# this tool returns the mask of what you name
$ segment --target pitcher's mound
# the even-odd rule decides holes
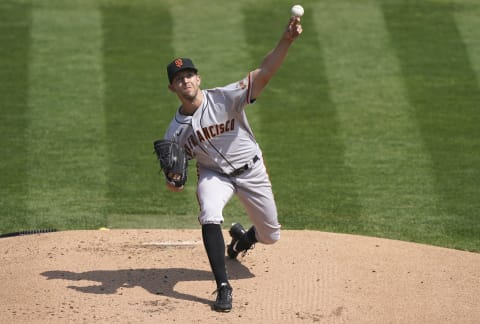
[[[231,313],[215,313],[212,309],[215,285],[202,243],[200,230],[105,230],[101,231],[71,231],[6,238],[0,240],[0,277],[2,284],[0,291],[0,315],[3,323],[267,323],[480,323],[480,254],[396,241],[357,236],[310,231],[283,231],[281,240],[275,245],[267,246],[259,244],[245,256],[236,261],[227,259],[227,267],[233,289],[234,307]],[[225,239],[229,239],[228,233],[224,231]]]

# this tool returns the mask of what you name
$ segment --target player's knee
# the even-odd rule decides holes
[[[199,221],[202,225],[207,224],[220,224],[224,221],[221,209],[218,209],[218,207],[212,204],[203,204],[199,215]]]
[[[267,242],[264,244],[274,244],[280,240],[280,236],[278,235],[270,235],[268,238]]]
[[[198,217],[198,219],[201,225],[212,224],[222,224],[224,220],[222,214],[218,212],[217,213],[201,211]]]
[[[276,229],[267,233],[266,233],[259,238],[259,242],[264,243],[262,244],[267,244],[269,245],[274,244],[280,240],[280,229]]]

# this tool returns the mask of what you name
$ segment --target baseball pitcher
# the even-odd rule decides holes
[[[229,312],[232,307],[232,288],[229,282],[225,265],[225,243],[222,232],[223,209],[234,194],[238,196],[253,225],[247,230],[237,222],[230,229],[231,241],[227,248],[227,255],[234,259],[241,253],[251,248],[255,243],[272,244],[280,239],[280,226],[270,180],[264,164],[262,152],[249,124],[245,110],[247,106],[252,105],[283,62],[292,43],[303,32],[299,16],[292,16],[277,45],[266,55],[258,68],[250,72],[242,79],[222,87],[201,90],[201,77],[196,66],[187,58],[175,58],[167,67],[169,90],[177,95],[180,105],[163,138],[162,145],[156,142],[155,147],[167,180],[167,188],[173,191],[181,191],[186,180],[187,160],[195,159],[198,173],[197,194],[200,209],[198,220],[201,225],[203,241],[217,286],[217,297],[213,307],[217,311]]]

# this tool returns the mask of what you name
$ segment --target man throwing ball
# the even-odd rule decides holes
[[[291,45],[302,32],[299,16],[292,16],[277,45],[266,55],[258,68],[248,73],[243,79],[222,87],[201,90],[201,77],[192,61],[187,58],[175,58],[167,67],[169,88],[180,99],[180,105],[163,138],[178,143],[185,151],[189,159],[196,159],[198,179],[197,193],[200,210],[198,218],[201,225],[203,241],[217,286],[217,296],[213,308],[218,311],[229,312],[232,307],[232,288],[228,279],[225,263],[225,243],[222,232],[223,214],[224,207],[234,194],[238,196],[253,225],[247,231],[240,223],[233,224],[230,230],[231,242],[227,247],[228,257],[235,259],[238,254],[251,248],[255,243],[272,244],[280,239],[280,225],[278,221],[276,206],[269,178],[263,161],[262,152],[249,125],[245,111],[246,107],[254,103],[283,62]],[[167,187],[173,191],[181,191],[184,187],[167,180]]]

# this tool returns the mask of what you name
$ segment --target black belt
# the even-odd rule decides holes
[[[244,166],[237,169],[228,174],[228,176],[235,177],[240,175],[246,171],[250,168],[248,163],[247,162]],[[255,164],[260,158],[256,155],[252,160],[253,164]]]

